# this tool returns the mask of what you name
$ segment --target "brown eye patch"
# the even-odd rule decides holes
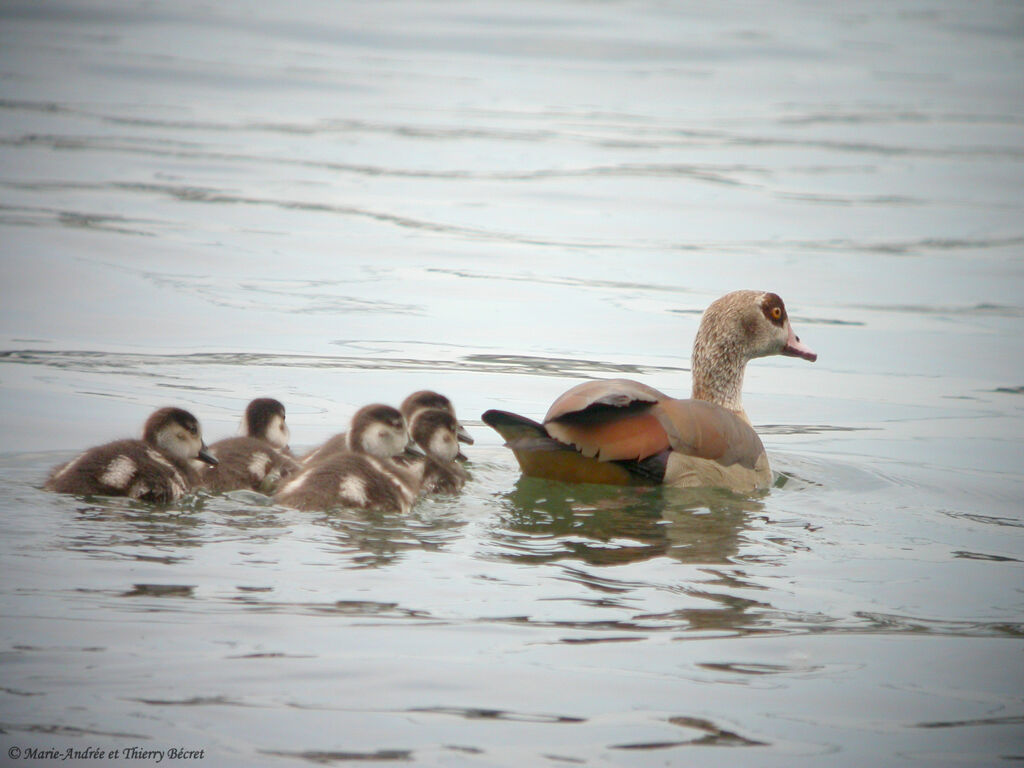
[[[765,295],[762,304],[762,310],[766,318],[774,324],[781,327],[784,323],[787,317],[785,307],[781,298],[777,294],[769,293]]]

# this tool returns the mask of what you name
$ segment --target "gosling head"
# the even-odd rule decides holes
[[[455,419],[455,409],[449,398],[439,393],[428,390],[420,390],[408,396],[401,405],[401,412],[411,426],[417,412],[425,409],[446,411]],[[465,428],[456,420],[457,429],[456,431],[458,440],[467,444],[473,444],[474,440]]]
[[[199,422],[190,412],[174,407],[165,407],[154,412],[146,421],[143,432],[143,441],[161,449],[171,456],[184,462],[197,459],[211,465],[217,465],[217,459],[207,451],[207,447],[203,441]]]
[[[359,409],[353,416],[347,438],[349,450],[367,453],[382,458],[391,458],[404,452],[409,442],[409,436],[406,422],[400,411],[390,406],[379,404],[372,404]]]
[[[286,416],[285,408],[281,402],[272,398],[258,398],[251,401],[246,409],[240,432],[247,436],[264,440],[277,449],[283,449],[288,447],[290,440],[290,430],[285,420]]]
[[[420,409],[414,416],[410,426],[410,432],[413,440],[429,455],[443,462],[452,462],[459,456],[459,423],[451,413],[438,409]]]

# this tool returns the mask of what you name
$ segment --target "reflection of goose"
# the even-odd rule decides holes
[[[347,436],[347,449],[330,455],[326,455],[307,465],[301,472],[285,482],[275,497],[279,503],[303,510],[326,510],[336,506],[408,512],[416,498],[419,488],[419,479],[410,471],[397,465],[392,459],[405,451],[410,441],[405,421],[400,412],[391,406],[375,404],[361,408],[353,417]]]
[[[156,411],[146,420],[142,440],[122,440],[91,448],[70,462],[55,469],[45,484],[46,490],[79,495],[121,496],[162,503],[173,502],[190,490],[198,478],[189,463],[196,459],[214,465],[218,461],[208,453],[202,438],[199,422],[192,414],[179,408],[167,407]]]
[[[657,557],[668,557],[687,563],[714,565],[729,564],[739,551],[739,535],[754,514],[764,509],[760,500],[718,488],[635,488],[625,493],[597,485],[565,485],[522,476],[511,490],[501,496],[503,512],[500,525],[493,533],[505,559],[527,562],[577,560],[596,565],[640,562]]]
[[[692,360],[693,398],[679,401],[639,382],[622,379],[585,382],[567,391],[554,402],[541,424],[509,412],[489,410],[482,419],[504,437],[526,475],[564,481],[628,485],[663,484],[681,487],[717,486],[742,491],[768,488],[772,477],[763,446],[742,408],[741,393],[745,365],[753,358],[779,354],[815,361],[817,356],[793,332],[782,299],[774,293],[735,291],[715,301],[705,311],[694,344]]]
[[[285,420],[285,408],[278,400],[271,398],[256,398],[247,406],[240,430],[242,435],[218,441],[209,447],[210,452],[219,460],[219,464],[200,471],[203,485],[211,490],[221,492],[243,489],[271,492],[281,479],[297,471],[299,465],[291,458],[289,448],[290,432]]]

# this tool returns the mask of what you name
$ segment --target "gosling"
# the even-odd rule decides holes
[[[242,435],[217,441],[209,447],[209,451],[220,463],[200,471],[201,482],[205,488],[217,492],[247,489],[272,494],[281,481],[299,470],[299,465],[292,457],[289,447],[290,433],[283,404],[274,398],[258,398],[251,401],[246,409],[240,429]]]
[[[404,513],[410,511],[419,491],[420,481],[417,472],[397,464],[393,459],[406,451],[410,443],[405,420],[397,409],[386,405],[374,404],[362,408],[354,415],[345,440],[345,450],[323,455],[315,461],[306,464],[302,471],[284,483],[274,498],[280,504],[307,511],[325,510],[339,506]]]
[[[215,466],[218,460],[209,453],[203,441],[199,421],[190,413],[180,408],[166,407],[154,412],[145,422],[142,439],[119,440],[91,448],[69,462],[54,469],[44,485],[45,490],[76,495],[118,496],[164,504],[175,502],[198,485],[198,475],[190,463],[195,459]]]
[[[415,411],[409,426],[411,438],[425,452],[425,456],[412,456],[404,454],[396,458],[396,462],[416,471],[420,476],[420,494],[454,494],[460,492],[469,478],[469,472],[455,460],[459,458],[465,459],[459,448],[459,431],[462,427],[451,412],[436,408],[422,408]]]

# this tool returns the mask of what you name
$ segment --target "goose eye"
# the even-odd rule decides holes
[[[771,315],[774,320],[780,320],[782,316],[782,308],[776,306],[771,309]]]

